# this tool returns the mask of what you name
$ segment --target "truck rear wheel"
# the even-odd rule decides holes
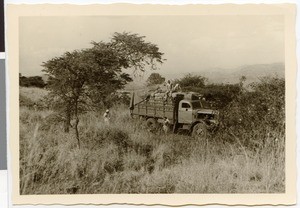
[[[148,118],[146,122],[146,124],[149,130],[151,131],[155,131],[158,127],[158,123],[156,119],[152,118]]]
[[[198,123],[193,127],[192,136],[195,138],[199,140],[205,140],[207,137],[207,129],[205,124],[203,123]]]

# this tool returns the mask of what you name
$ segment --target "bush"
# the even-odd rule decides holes
[[[214,108],[221,110],[227,106],[234,100],[239,96],[242,90],[240,84],[210,84],[197,91],[199,91],[202,94],[206,101],[212,104]]]
[[[25,96],[20,94],[19,97],[19,104],[20,106],[24,106],[30,108],[32,108],[35,104],[36,103],[29,98]]]
[[[19,80],[19,85],[22,87],[32,87],[43,88],[47,85],[46,84],[42,78],[43,77],[37,76],[27,77],[20,75]]]
[[[285,129],[285,83],[284,79],[276,78],[261,78],[260,82],[250,84],[251,89],[242,93],[230,103],[227,107],[222,110],[221,117],[223,131],[228,132],[229,129],[237,136],[241,138],[250,138],[248,139],[242,139],[246,142],[243,144],[249,144],[254,143],[263,144],[268,137],[269,132],[273,132],[278,135],[284,135]],[[245,137],[245,135],[254,135],[251,137]],[[280,137],[277,139],[284,139],[284,137]]]

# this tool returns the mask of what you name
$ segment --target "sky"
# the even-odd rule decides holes
[[[108,41],[114,32],[131,32],[146,36],[146,40],[158,45],[166,60],[160,67],[159,71],[163,74],[167,74],[187,72],[199,72],[215,68],[223,68],[230,70],[240,66],[256,64],[266,64],[284,62],[284,20],[283,16],[243,15],[202,15],[197,16],[107,16],[41,17],[21,17],[19,24],[20,73],[26,76],[42,75],[42,63],[54,57],[60,56],[65,52],[91,47],[90,41]]]

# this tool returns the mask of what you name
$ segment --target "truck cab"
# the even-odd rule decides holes
[[[184,99],[179,102],[178,109],[178,121],[179,127],[181,127],[184,129],[189,129],[193,128],[194,125],[200,122],[206,124],[208,128],[209,127],[210,127],[218,125],[218,119],[219,115],[218,111],[214,110],[211,109],[206,106],[203,105],[201,100],[192,100]]]

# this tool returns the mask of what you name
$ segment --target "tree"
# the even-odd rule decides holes
[[[146,82],[147,82],[147,86],[151,86],[153,85],[160,84],[164,83],[165,79],[166,78],[162,77],[159,73],[151,73]]]
[[[207,79],[207,78],[197,75],[187,74],[182,78],[178,80],[174,81],[179,84],[183,90],[189,91],[195,89],[204,87],[206,83]]]
[[[78,127],[79,119],[79,114],[87,110],[90,110],[91,106],[105,105],[105,101],[111,94],[124,87],[124,85],[132,80],[129,74],[124,72],[127,69],[132,69],[136,72],[141,71],[145,71],[147,66],[151,69],[156,69],[158,63],[163,63],[162,54],[155,44],[144,41],[145,37],[137,34],[125,33],[114,33],[109,42],[92,42],[92,47],[87,49],[80,50],[76,50],[72,52],[67,52],[60,57],[56,57],[43,63],[44,71],[49,77],[46,88],[50,90],[49,99],[53,106],[63,110],[60,112],[65,115],[65,131],[68,132],[71,125],[71,119],[75,119],[74,127],[79,148],[80,143]]]

